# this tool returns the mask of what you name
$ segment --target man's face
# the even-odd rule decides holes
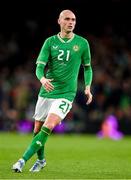
[[[58,22],[61,28],[61,30],[67,33],[69,33],[73,31],[75,27],[76,22],[76,18],[74,14],[71,12],[66,12],[64,13],[59,17]]]

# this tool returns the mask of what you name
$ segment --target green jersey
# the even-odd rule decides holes
[[[84,38],[78,35],[74,34],[74,36],[70,39],[62,39],[59,34],[57,34],[46,39],[42,47],[36,62],[38,64],[43,64],[48,66],[48,69],[45,75],[45,77],[49,79],[53,79],[52,83],[54,86],[54,90],[50,92],[46,92],[46,91],[42,85],[39,94],[39,96],[49,98],[65,98],[71,101],[73,101],[74,98],[76,94],[77,88],[77,82],[80,66],[82,64],[85,66],[91,66],[90,64],[91,60],[90,49],[88,41]]]

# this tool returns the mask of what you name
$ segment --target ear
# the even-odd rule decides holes
[[[59,18],[57,22],[58,22],[59,25],[60,23],[60,19]]]

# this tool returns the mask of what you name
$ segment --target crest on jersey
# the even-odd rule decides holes
[[[78,45],[74,45],[73,48],[74,51],[78,51],[79,50],[79,46]]]

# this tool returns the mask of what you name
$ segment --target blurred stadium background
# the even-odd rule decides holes
[[[92,104],[88,106],[85,105],[86,100],[83,93],[84,89],[83,77],[82,75],[83,71],[82,67],[79,76],[79,83],[77,95],[73,107],[71,111],[61,125],[54,130],[57,133],[79,133],[96,134],[101,128],[104,121],[111,115],[116,118],[118,125],[118,129],[125,135],[131,135],[131,34],[130,11],[129,1],[125,0],[111,0],[101,1],[89,0],[85,1],[81,0],[60,0],[26,1],[28,2],[20,1],[15,2],[6,0],[1,3],[0,10],[0,93],[0,132],[18,132],[27,133],[32,132],[33,126],[33,122],[32,117],[40,85],[35,75],[35,62],[45,38],[58,32],[59,28],[56,21],[61,10],[66,9],[70,9],[74,11],[77,17],[77,23],[75,32],[87,38],[90,44],[92,57],[93,77],[92,91],[94,96]]]
[[[131,134],[131,25],[130,21],[131,13],[129,0],[63,0],[9,1],[5,0],[0,2],[0,143],[0,179],[56,179],[88,179],[130,179],[131,175],[131,150],[130,136]],[[88,106],[85,105],[86,100],[84,94],[83,71],[82,66],[79,76],[79,80],[78,91],[71,111],[61,125],[56,127],[52,136],[48,142],[47,151],[47,156],[48,166],[38,174],[32,174],[28,172],[34,161],[35,157],[31,159],[25,168],[23,174],[19,174],[12,173],[11,168],[16,159],[22,154],[32,137],[33,123],[32,115],[33,115],[40,84],[35,75],[35,62],[41,47],[45,39],[49,36],[58,33],[59,29],[57,22],[58,14],[64,9],[70,9],[75,12],[77,19],[77,23],[75,32],[87,38],[90,44],[92,57],[93,77],[92,90],[94,98],[92,103]],[[108,139],[99,140],[97,136],[101,138],[104,136],[112,139]],[[111,141],[121,139],[124,134],[124,138],[120,141]]]

